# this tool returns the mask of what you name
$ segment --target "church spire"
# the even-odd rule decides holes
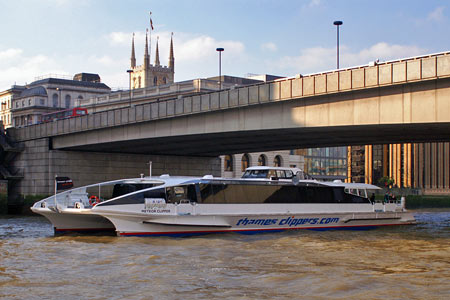
[[[170,49],[170,51],[168,67],[173,71],[174,71],[174,59],[173,42],[173,31],[171,34]]]
[[[155,66],[160,66],[159,53],[159,46],[158,48],[159,37],[157,37],[156,47],[155,58]]]
[[[136,66],[135,48],[134,39],[135,34],[133,32],[132,42],[131,59],[131,68],[135,68]]]
[[[146,39],[145,46],[144,63],[144,68],[147,69],[150,64],[150,58],[148,48],[148,28],[146,31]]]

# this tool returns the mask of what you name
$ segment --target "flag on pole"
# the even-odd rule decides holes
[[[56,184],[56,190],[62,190],[69,189],[73,187],[73,181],[68,177],[57,177],[55,178]]]
[[[150,24],[151,30],[154,30],[153,24],[151,16],[152,13],[150,11]]]

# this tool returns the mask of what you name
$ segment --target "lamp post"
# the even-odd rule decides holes
[[[129,106],[131,109],[131,73],[134,71],[130,69],[128,69],[127,72],[129,75]]]
[[[61,97],[61,90],[58,86],[56,89],[57,90],[59,94],[58,97],[57,108],[61,108],[62,104],[62,99],[60,99]]]
[[[337,29],[337,69],[339,69],[339,26],[343,24],[343,22],[341,21],[334,21],[333,24],[336,25]]]
[[[224,50],[224,48],[216,48],[216,51],[220,52],[219,53],[219,90],[223,89],[222,88],[221,83],[222,82],[221,77],[221,54]]]

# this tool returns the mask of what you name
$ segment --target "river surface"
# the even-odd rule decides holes
[[[234,299],[450,299],[450,210],[430,212],[415,211],[419,225],[398,226],[367,231],[328,231],[322,232],[305,230],[254,235],[228,234],[183,238],[92,236],[53,236],[52,226],[42,217],[0,217],[0,299]]]

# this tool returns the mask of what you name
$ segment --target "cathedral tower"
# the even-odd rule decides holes
[[[150,64],[149,41],[148,42],[149,36],[147,29],[145,40],[144,59],[142,65],[136,67],[136,61],[134,41],[134,33],[132,40],[131,60],[130,68],[132,72],[130,73],[131,87],[133,89],[144,88],[154,86],[169,84],[174,82],[174,65],[173,42],[173,34],[172,32],[170,43],[170,49],[168,66],[164,66],[160,65],[159,52],[159,38],[156,42],[155,60],[154,65]],[[151,31],[150,33],[150,45],[151,43]]]

